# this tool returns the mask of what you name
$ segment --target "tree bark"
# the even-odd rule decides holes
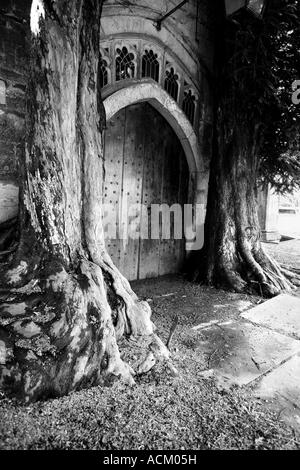
[[[218,107],[215,118],[215,130],[213,156],[211,163],[207,210],[205,225],[205,240],[203,249],[195,255],[192,266],[193,278],[214,285],[231,289],[237,292],[254,292],[267,297],[276,295],[285,290],[289,291],[299,284],[299,278],[296,273],[282,269],[275,260],[270,258],[264,250],[260,240],[261,234],[257,211],[257,202],[256,198],[257,184],[258,155],[260,127],[244,120],[233,100],[232,105],[235,112],[222,113],[222,106]],[[234,121],[228,118],[233,115]]]
[[[0,307],[0,386],[9,394],[27,401],[66,394],[70,391],[108,381],[118,376],[130,383],[134,382],[132,368],[121,359],[117,341],[123,335],[136,337],[147,334],[152,342],[150,346],[155,358],[168,357],[168,351],[154,333],[150,307],[146,302],[139,301],[127,281],[115,267],[106,251],[101,219],[103,167],[102,131],[105,115],[97,83],[101,7],[103,2],[99,0],[60,0],[56,2],[45,0],[40,3],[40,18],[38,34],[31,37],[31,59],[28,95],[26,150],[21,162],[20,241],[13,258],[1,266],[1,298],[5,300]]]
[[[190,267],[193,278],[220,287],[225,287],[238,292],[254,292],[267,297],[275,295],[284,290],[290,290],[299,283],[300,277],[295,273],[283,268],[265,252],[261,243],[256,197],[260,152],[264,136],[264,127],[268,121],[264,104],[266,90],[270,85],[266,77],[266,68],[270,67],[270,63],[266,60],[268,48],[272,42],[272,34],[276,35],[274,28],[274,10],[266,8],[263,21],[259,21],[242,10],[235,19],[227,19],[223,11],[216,7],[215,28],[215,68],[212,86],[214,97],[214,131],[205,228],[205,237],[203,249],[192,257]]]

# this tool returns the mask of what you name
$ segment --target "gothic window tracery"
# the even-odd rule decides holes
[[[117,48],[116,51],[117,55],[115,60],[116,68],[116,81],[127,79],[134,78],[135,74],[135,64],[134,60],[135,58],[133,53],[129,51],[127,47],[123,46],[122,48]]]
[[[182,103],[182,109],[192,124],[193,126],[194,122],[196,105],[196,98],[194,94],[193,94],[191,90],[187,90],[185,91],[184,92],[184,97]]]
[[[119,39],[111,40],[109,39],[101,43],[98,74],[98,83],[100,88],[106,88],[104,93],[109,93],[108,88],[123,80],[138,79],[151,79],[157,82],[179,105],[193,126],[197,126],[197,95],[195,86],[192,81],[188,79],[187,74],[181,66],[172,55],[162,49],[156,44],[145,40],[132,38],[131,40]]]
[[[100,53],[99,64],[99,77],[100,87],[102,88],[108,84],[109,74],[109,72],[108,61],[103,58],[101,54]]]
[[[166,70],[166,72],[164,84],[164,89],[172,96],[175,101],[177,101],[178,97],[179,87],[178,81],[179,77],[175,72],[173,67],[169,68],[171,69]]]
[[[142,58],[142,77],[148,77],[153,79],[158,82],[159,80],[159,61],[157,60],[158,56],[158,54],[154,53],[152,49],[146,49]]]

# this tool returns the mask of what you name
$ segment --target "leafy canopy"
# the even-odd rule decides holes
[[[261,182],[270,183],[279,192],[291,191],[300,187],[300,105],[292,103],[292,85],[295,80],[300,79],[300,0],[269,0],[262,20],[258,19],[250,14],[242,11],[227,23],[227,39],[223,75],[225,79],[225,86],[227,90],[227,112],[233,110],[233,125],[237,125],[242,120],[253,129],[260,129],[256,136],[257,142],[258,168]]]

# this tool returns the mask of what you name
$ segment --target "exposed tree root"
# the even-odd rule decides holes
[[[199,256],[198,263],[201,267],[201,258],[204,266],[202,270],[197,267],[194,271],[193,281],[202,281],[214,285],[227,288],[240,293],[257,293],[263,297],[270,297],[275,296],[284,291],[290,292],[300,285],[300,276],[296,269],[281,266],[264,251],[259,241],[251,245],[245,238],[241,244],[241,240],[237,243],[231,245],[231,250],[227,249],[223,249],[219,251],[219,255],[215,260],[215,265],[207,267],[207,256],[204,249]]]
[[[295,267],[282,264],[281,263],[281,268],[293,273],[294,273],[298,276],[300,276],[300,269],[296,268]]]
[[[293,268],[286,269],[286,268],[281,265],[280,270],[281,268],[282,273],[289,279],[292,284],[293,285],[299,287],[300,285],[300,275],[297,271],[299,270],[293,270]]]
[[[170,360],[170,352],[154,332],[154,326],[150,320],[151,312],[149,304],[140,301],[132,291],[127,280],[121,276],[107,255],[104,259],[102,267],[85,259],[81,260],[76,272],[69,272],[53,263],[38,279],[32,279],[26,286],[11,288],[4,302],[0,307],[0,327],[1,363],[0,382],[1,388],[13,395],[28,401],[54,396],[59,396],[80,388],[98,384],[105,384],[117,377],[129,384],[134,385],[134,374],[148,372],[157,362],[166,361],[172,374],[176,371]],[[121,359],[117,341],[123,334],[148,347],[140,357],[144,357],[135,371]],[[116,303],[111,307],[112,299],[108,296],[109,288],[111,297],[114,288]],[[107,283],[107,277],[112,282],[110,287]]]

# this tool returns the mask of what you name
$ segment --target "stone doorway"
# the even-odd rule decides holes
[[[147,102],[143,102],[131,105],[119,111],[108,121],[105,136],[105,159],[104,163],[105,175],[103,192],[105,205],[111,205],[117,209],[110,217],[116,218],[117,237],[106,239],[108,251],[114,262],[124,276],[131,280],[160,276],[169,273],[179,272],[185,256],[185,240],[174,238],[174,219],[171,214],[170,221],[171,235],[170,239],[162,239],[161,227],[158,239],[146,239],[138,235],[135,239],[120,239],[121,225],[121,214],[127,213],[129,206],[142,204],[147,210],[153,204],[166,204],[170,207],[174,204],[180,204],[182,208],[188,201],[189,169],[181,143],[171,127],[162,115]],[[144,217],[136,217],[134,222],[137,228],[137,232],[151,232],[151,218],[149,214],[147,229],[143,227]]]

